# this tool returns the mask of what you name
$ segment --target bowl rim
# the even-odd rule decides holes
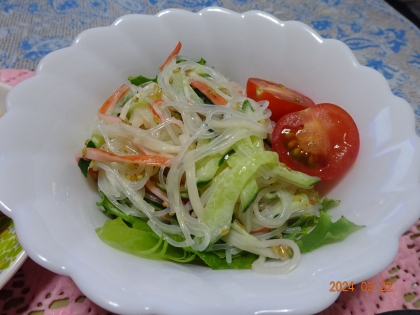
[[[5,107],[6,102],[6,98],[8,93],[11,89],[12,87],[2,82],[0,82],[0,118],[6,111],[6,105]]]

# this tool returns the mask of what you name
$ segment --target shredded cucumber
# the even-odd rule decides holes
[[[246,159],[236,159],[235,164],[217,184],[212,196],[207,203],[202,221],[210,228],[211,234],[211,238],[210,242],[213,243],[226,233],[229,231],[230,223],[232,219],[233,211],[235,205],[244,187],[249,179],[256,171],[260,166],[265,164],[276,163],[276,155],[272,152],[258,152]]]

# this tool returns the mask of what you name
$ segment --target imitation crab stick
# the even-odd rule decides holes
[[[266,227],[264,227],[258,230],[252,231],[251,230],[250,234],[256,234],[260,233],[267,232],[271,231],[273,229]]]
[[[126,162],[157,166],[168,165],[169,158],[160,156],[143,154],[137,155],[119,156],[99,149],[93,148],[84,148],[82,151],[82,158],[102,162]]]
[[[100,113],[98,113],[98,118],[103,121],[109,124],[117,125],[124,120],[116,116],[108,115]]]
[[[178,55],[180,51],[182,46],[181,42],[178,42],[175,48],[172,52],[167,58],[163,64],[159,67],[160,71],[162,71],[165,67],[171,60],[174,56]]]
[[[151,192],[165,202],[166,202],[166,206],[169,205],[169,200],[167,194],[158,187],[153,181],[149,180],[148,182],[147,180],[146,186],[149,190]]]
[[[156,111],[154,107],[154,106],[158,106],[164,102],[164,101],[165,100],[161,99],[159,100],[158,100],[151,104],[151,108],[152,112],[155,116],[160,117],[160,116]]]
[[[98,112],[101,114],[105,114],[109,113],[110,109],[112,109],[118,101],[122,99],[131,89],[128,85],[124,84],[118,88],[103,104],[99,110]]]
[[[192,87],[197,89],[216,105],[226,105],[227,101],[221,96],[214,91],[214,89],[210,87],[206,84],[200,81],[193,81],[190,83],[191,87]]]

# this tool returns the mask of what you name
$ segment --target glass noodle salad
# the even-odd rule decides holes
[[[115,248],[143,257],[207,265],[214,269],[251,269],[260,273],[277,274],[289,272],[297,266],[301,254],[312,250],[327,242],[343,238],[358,227],[343,217],[334,223],[325,211],[339,201],[328,199],[320,199],[314,185],[320,179],[291,169],[279,161],[278,154],[272,151],[269,139],[273,128],[267,101],[256,102],[247,97],[243,87],[229,80],[202,59],[198,61],[179,54],[181,47],[180,42],[162,66],[156,78],[132,77],[112,94],[98,110],[98,114],[90,129],[92,135],[78,157],[78,164],[84,175],[95,179],[102,200],[96,204],[111,218],[95,231],[102,240]]]

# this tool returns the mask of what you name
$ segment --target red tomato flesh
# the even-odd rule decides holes
[[[323,180],[330,180],[341,176],[353,165],[359,152],[360,142],[358,129],[352,117],[343,109],[336,105],[328,103],[324,103],[312,106],[302,111],[287,114],[277,121],[272,134],[272,146],[274,151],[278,153],[280,162],[284,163],[289,167],[294,170],[300,171],[310,175],[319,177]]]
[[[306,96],[298,92],[288,88],[281,84],[280,84],[265,80],[256,78],[251,78],[247,80],[246,92],[248,97],[256,101],[260,101],[265,100],[269,101],[269,108],[272,113],[271,119],[274,121],[278,121],[283,116],[292,112],[300,111],[314,105],[314,102]]]

